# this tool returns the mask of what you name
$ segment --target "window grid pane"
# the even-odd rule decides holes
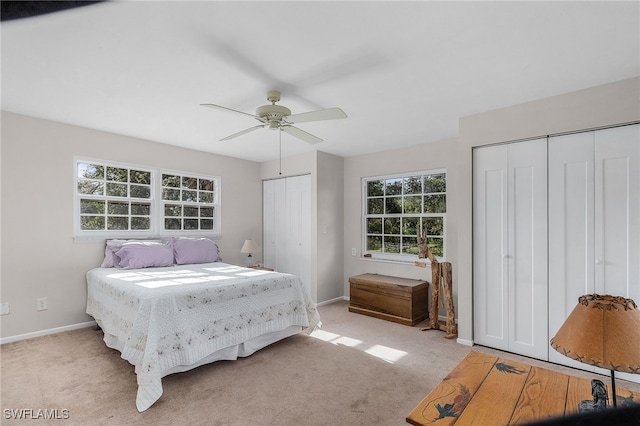
[[[87,199],[81,199],[80,204],[81,229],[89,231],[120,230],[146,230],[150,229],[150,203],[132,203],[124,201],[110,201]]]
[[[91,163],[79,162],[77,168],[77,195],[84,195],[94,196],[102,198],[126,198],[147,199],[151,199],[151,172],[136,170],[130,171],[129,169],[120,167],[112,167],[104,165]],[[128,179],[132,175],[132,180]]]

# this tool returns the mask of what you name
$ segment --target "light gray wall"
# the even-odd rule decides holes
[[[459,264],[457,257],[457,219],[458,209],[456,193],[459,185],[457,178],[457,139],[452,139],[438,142],[419,144],[412,147],[346,158],[344,160],[344,274],[343,278],[344,294],[349,295],[348,277],[364,273],[374,273],[431,281],[431,267],[422,268],[406,263],[379,261],[362,258],[362,179],[367,177],[442,169],[447,169],[446,260],[452,264],[455,299],[457,274],[460,269],[468,266]],[[357,256],[351,256],[352,248],[356,248]]]
[[[262,237],[260,163],[184,149],[139,139],[19,115],[2,111],[1,154],[1,246],[0,301],[10,303],[11,313],[0,317],[1,338],[83,323],[92,319],[85,314],[86,300],[85,272],[101,264],[105,241],[76,243],[73,239],[73,184],[74,155],[203,174],[221,176],[221,235],[217,240],[224,262],[242,264],[245,260],[240,251],[244,239]],[[48,311],[36,311],[36,300],[40,297],[48,297]]]
[[[466,206],[458,211],[458,263],[465,266],[457,269],[459,339],[469,342],[473,341],[472,260],[472,152],[473,147],[576,131],[627,123],[640,120],[640,77],[617,82],[475,115],[461,118],[459,123],[458,166],[458,175],[456,180],[460,184],[456,193],[458,206]]]
[[[342,281],[344,260],[343,244],[344,214],[343,180],[344,166],[344,158],[321,152],[317,152],[317,222],[317,250],[318,282],[317,301],[328,301],[344,296]]]

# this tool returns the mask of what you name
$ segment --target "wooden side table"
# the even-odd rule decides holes
[[[435,389],[421,401],[407,417],[406,421],[414,425],[490,425],[495,426],[520,424],[574,414],[580,401],[592,399],[590,380],[576,377],[542,368],[472,351],[449,374]],[[616,388],[618,406],[640,402],[640,394],[624,389]]]
[[[272,272],[275,270],[272,268],[268,268],[268,267],[253,265],[255,266],[251,266],[250,268],[258,270],[266,271],[270,271]]]

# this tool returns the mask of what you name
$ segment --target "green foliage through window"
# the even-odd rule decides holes
[[[164,204],[164,230],[213,230],[215,217],[215,195],[216,187],[214,179],[193,177],[174,174],[162,174],[162,200]]]
[[[146,230],[150,229],[151,181],[151,172],[89,162],[79,161],[76,166],[77,196],[81,197],[79,202],[80,212],[80,230],[85,231],[115,231]]]
[[[425,231],[428,248],[438,257],[444,257],[445,220],[446,216],[446,171],[435,173],[420,173],[403,176],[391,176],[364,180],[363,190],[365,251],[374,255],[385,255],[415,257],[418,253],[418,236],[421,230]]]
[[[95,232],[108,234],[113,231],[123,235],[132,231],[162,233],[162,231],[210,231],[217,232],[218,202],[217,196],[218,186],[218,178],[185,175],[178,173],[156,172],[137,166],[133,167],[90,160],[79,160],[75,162],[76,204],[76,234],[81,235]]]

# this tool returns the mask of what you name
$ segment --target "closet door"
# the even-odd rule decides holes
[[[631,298],[640,304],[640,128],[640,124],[603,130],[595,132],[595,271],[596,293],[609,294]]]
[[[610,294],[633,299],[636,303],[640,302],[640,124],[603,130],[595,132],[595,292],[601,294]],[[636,374],[616,373],[616,377],[640,383],[640,376]],[[611,372],[602,369],[595,370],[603,375]]]
[[[509,350],[508,335],[508,282],[509,276],[508,265],[504,256],[508,253],[507,219],[508,215],[507,204],[508,196],[507,169],[508,145],[500,145],[473,150],[473,259],[474,321],[474,342],[502,350]]]
[[[594,170],[594,151],[595,141],[594,132],[589,132],[549,138],[549,157],[549,337],[552,339],[576,305],[580,296],[594,292],[595,287],[594,224]],[[550,347],[548,360],[573,367],[594,370],[586,365],[562,355],[554,349]]]
[[[509,244],[506,261],[509,266],[509,291],[510,327],[509,350],[516,353],[544,360],[548,359],[548,296],[547,181],[547,139],[509,144]]]
[[[277,235],[277,229],[282,227],[282,218],[278,211],[278,206],[284,206],[285,184],[284,178],[283,179],[269,180],[263,182],[263,262],[265,266],[276,269],[278,252]]]
[[[547,328],[547,194],[546,139],[481,148],[474,151],[474,341],[488,346],[546,360],[548,355]]]
[[[265,181],[263,183],[263,241],[264,265],[277,271],[294,274],[300,278],[311,295],[311,180],[309,175],[295,177],[290,177]]]
[[[592,293],[617,295],[640,301],[640,125],[635,125],[550,138],[549,145],[549,334],[552,338],[576,305],[579,296]],[[610,374],[607,370],[597,369],[563,356],[550,348],[549,359],[554,362],[604,374]],[[638,375],[615,373],[619,377],[638,382]]]
[[[299,277],[305,285],[307,290],[311,295],[311,252],[310,248],[311,226],[310,220],[311,216],[311,196],[310,192],[311,184],[310,174],[286,179],[286,225],[286,255],[279,259],[279,264],[287,265],[280,271],[291,273]]]

